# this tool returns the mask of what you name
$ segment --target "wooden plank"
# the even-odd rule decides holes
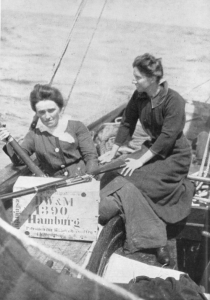
[[[104,278],[111,282],[118,283],[128,283],[132,279],[136,280],[134,279],[138,276],[146,276],[152,278],[160,277],[165,280],[167,277],[172,277],[179,281],[180,276],[183,272],[178,271],[173,269],[164,267],[164,268],[160,265],[156,266],[143,262],[139,260],[133,260],[132,257],[124,256],[114,253],[111,257],[103,275]]]
[[[0,227],[0,244],[1,248],[0,255],[0,266],[1,270],[0,275],[0,281],[1,299],[35,299],[39,300],[46,299],[55,299],[60,300],[73,299],[77,300],[86,299],[98,300],[96,299],[107,300],[111,299],[120,300],[126,299],[124,298],[126,297],[118,296],[113,292],[103,286],[89,280],[82,280],[68,276],[62,277],[59,273],[45,265],[41,264],[36,260],[30,256],[21,243],[8,233],[6,235],[4,230]],[[0,210],[2,218],[2,210]]]
[[[57,190],[51,189],[41,193],[33,194],[13,199],[13,222],[15,227],[19,228],[31,237],[49,238],[73,240],[82,240],[91,241],[96,240],[97,235],[98,217],[98,208],[100,199],[99,192],[99,182],[92,178],[92,181],[78,185],[67,186]],[[14,191],[18,191],[28,187],[35,186],[48,183],[56,180],[55,178],[25,177],[20,176],[18,179],[14,187]]]
[[[82,265],[86,254],[91,245],[91,242],[71,241],[62,240],[48,239],[41,239],[31,238],[33,239],[38,243],[45,246],[46,247],[52,249],[57,253],[58,253],[67,257],[76,263],[80,265]],[[31,256],[36,259],[43,264],[45,264],[52,258],[49,256],[47,256],[41,252],[36,249],[27,246],[26,248]],[[65,265],[60,262],[54,261],[53,264],[53,269],[60,273],[64,267]]]
[[[92,244],[91,242],[84,242],[60,240],[52,239],[42,239],[34,238],[35,241],[47,247],[52,249],[56,252],[65,256],[69,258],[80,265],[83,265],[87,253]],[[29,247],[27,247],[28,252],[36,259],[43,264],[46,264],[50,259],[51,261],[51,257],[47,256],[41,252],[40,252],[36,249]],[[58,262],[53,261],[53,269],[54,269],[59,272],[63,269],[64,265]],[[4,212],[6,212],[6,214],[7,218],[10,223],[12,222],[12,206]],[[75,274],[75,278],[76,276],[78,274]]]

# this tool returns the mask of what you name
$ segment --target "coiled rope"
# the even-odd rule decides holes
[[[78,265],[74,262],[60,254],[56,253],[51,249],[39,244],[33,240],[29,238],[19,230],[18,230],[10,225],[2,219],[0,217],[0,227],[2,227],[5,231],[11,235],[16,239],[20,241],[25,245],[30,246],[37,249],[46,255],[60,262],[74,270],[78,272],[90,280],[112,291],[116,294],[122,297],[122,299],[131,300],[144,300],[122,288],[112,283],[107,281],[101,277],[85,269]]]
[[[210,81],[210,79],[206,80],[205,82],[201,83],[198,85],[194,87],[190,90],[184,93],[183,96],[187,95],[188,94],[194,90],[205,84]],[[208,102],[208,101],[210,98],[210,96],[208,99],[204,101],[204,103]]]

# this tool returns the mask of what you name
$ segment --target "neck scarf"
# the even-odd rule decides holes
[[[68,124],[68,122],[70,118],[66,116],[61,116],[59,120],[57,126],[53,128],[50,128],[46,126],[39,120],[37,128],[41,131],[39,132],[47,132],[54,136],[59,138],[60,141],[64,141],[70,143],[74,143],[75,141],[75,140],[71,134],[67,132],[66,131]]]

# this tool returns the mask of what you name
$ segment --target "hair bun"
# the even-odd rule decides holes
[[[146,75],[148,77],[156,76],[157,82],[161,81],[160,80],[163,76],[163,69],[161,60],[163,59],[159,58],[156,58],[152,55],[148,53],[143,54],[143,55],[136,57],[133,63],[133,67],[137,67],[139,71]]]

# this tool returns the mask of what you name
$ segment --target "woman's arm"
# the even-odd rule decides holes
[[[120,172],[124,175],[131,175],[135,169],[137,169],[141,167],[147,162],[157,155],[161,156],[164,159],[173,148],[177,138],[182,132],[185,122],[185,111],[184,107],[185,103],[181,96],[174,91],[172,91],[166,100],[165,106],[163,111],[164,119],[162,129],[160,135],[148,151],[140,158],[138,160],[134,159],[130,159],[126,160],[126,167]]]
[[[106,152],[106,153],[99,157],[99,161],[102,163],[109,162],[114,158],[120,146],[122,146],[127,140],[131,138],[135,130],[138,119],[138,111],[136,102],[138,101],[138,93],[139,92],[135,91],[132,96],[124,112],[122,119],[116,138],[115,137],[115,142],[111,151]]]
[[[28,156],[30,156],[34,153],[35,149],[34,142],[34,131],[29,131],[25,137],[20,145],[23,150],[24,151],[25,151]],[[4,152],[9,156],[13,164],[17,166],[19,165],[23,165],[24,164],[20,157],[15,153],[13,149],[8,142],[3,148]]]
[[[125,109],[121,122],[117,135],[115,139],[115,144],[119,146],[119,147],[123,145],[127,140],[131,138],[135,130],[138,119],[139,118],[138,109],[137,103],[139,99],[138,100],[139,95],[137,91],[135,91],[132,96]]]
[[[158,155],[162,157],[164,160],[167,156],[172,150],[178,137],[181,136],[185,125],[185,102],[183,98],[176,92],[171,90],[165,101],[165,105],[163,109],[163,119],[164,117],[161,133],[153,144],[150,149],[153,153]]]
[[[86,172],[89,173],[95,168],[98,166],[98,157],[97,152],[90,133],[87,128],[82,122],[78,121],[77,122],[76,131],[76,135],[78,139],[78,143],[79,151],[81,152],[83,160],[85,161],[86,167]]]

